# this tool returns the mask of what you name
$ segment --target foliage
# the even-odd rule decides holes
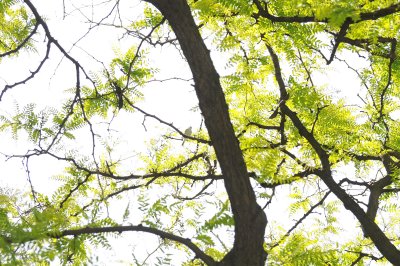
[[[29,17],[27,10],[17,1],[9,0],[5,0],[0,3],[0,28],[2,29],[0,32],[0,55],[12,55],[15,53],[19,52],[20,48],[31,50],[35,50],[32,42],[29,38],[35,33],[37,28],[33,19]]]
[[[400,4],[394,1],[337,0],[333,1],[298,0],[294,1],[200,0],[188,2],[195,22],[216,63],[224,63],[217,88],[222,88],[229,110],[229,118],[240,147],[239,157],[245,163],[247,174],[244,178],[250,185],[236,188],[227,173],[239,165],[222,163],[228,155],[221,150],[218,141],[229,143],[228,132],[212,135],[213,124],[204,109],[203,98],[212,101],[200,88],[213,78],[199,75],[199,69],[183,41],[186,37],[169,18],[161,0],[153,0],[140,4],[141,16],[125,19],[124,1],[113,1],[92,6],[92,13],[109,11],[108,15],[97,21],[86,15],[86,6],[76,7],[91,26],[84,38],[96,28],[111,27],[122,32],[121,47],[114,48],[114,58],[106,62],[89,55],[80,60],[74,44],[70,50],[54,37],[50,23],[29,0],[0,2],[0,59],[20,60],[22,50],[38,54],[42,38],[72,65],[69,71],[75,74],[75,85],[61,86],[66,100],[58,106],[41,108],[33,102],[21,107],[17,99],[12,112],[0,112],[0,133],[27,147],[23,153],[1,151],[7,160],[23,160],[29,189],[0,189],[0,262],[5,265],[49,265],[53,263],[84,265],[94,261],[98,248],[115,249],[112,240],[128,231],[159,236],[153,252],[132,255],[132,261],[139,265],[185,265],[200,265],[228,261],[233,256],[242,231],[256,229],[242,227],[241,215],[248,214],[250,222],[256,220],[251,206],[256,206],[268,217],[262,248],[268,254],[267,265],[363,265],[373,261],[383,264],[396,261],[382,250],[389,245],[399,252],[400,243],[397,227],[400,215],[398,207],[400,150],[399,96],[400,67],[398,42],[400,30]],[[153,83],[167,87],[170,80],[187,81],[187,87],[194,85],[200,104],[192,110],[201,119],[191,118],[191,126],[199,125],[190,137],[185,134],[183,128],[154,114],[172,108],[168,101],[149,112],[140,106]],[[178,50],[191,69],[194,80],[187,80],[182,76],[164,78],[153,60],[160,46],[163,53]],[[33,158],[45,158],[63,165],[64,171],[52,177],[58,184],[54,191],[39,191],[29,167]],[[24,79],[4,85],[0,98],[13,93],[15,88],[36,78],[51,54],[49,48],[39,66]],[[128,128],[138,120],[148,135],[137,141],[138,128]],[[125,151],[146,141],[146,150]],[[127,127],[128,140],[119,145],[118,140]],[[375,235],[381,231],[387,242],[377,243]],[[74,2],[63,2],[64,16],[69,14],[65,8],[74,6]],[[340,82],[343,73],[357,81]],[[249,195],[249,202],[237,202],[243,194]],[[83,63],[89,56],[99,67]],[[241,205],[250,212],[239,213]],[[187,1],[169,0],[177,5]],[[151,135],[148,126],[158,133]]]

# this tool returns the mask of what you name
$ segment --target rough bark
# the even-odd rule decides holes
[[[263,248],[265,228],[267,221],[265,214],[258,204],[248,176],[245,162],[229,116],[228,108],[218,74],[213,64],[209,51],[204,43],[196,25],[187,2],[183,0],[146,0],[157,8],[163,15],[167,19],[178,39],[182,50],[187,60],[192,72],[195,84],[195,89],[199,102],[199,106],[204,117],[205,123],[223,173],[226,190],[228,194],[235,222],[235,239],[233,248],[221,262],[220,265],[265,265],[266,254]]]

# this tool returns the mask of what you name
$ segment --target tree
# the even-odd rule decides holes
[[[145,0],[141,18],[124,19],[123,1],[107,1],[82,7],[62,1],[65,17],[70,4],[85,17],[90,27],[84,37],[97,28],[110,27],[136,39],[126,53],[119,52],[108,64],[93,58],[103,65],[101,69],[90,69],[74,54],[75,44],[69,49],[55,38],[52,29],[32,0],[17,1],[5,0],[0,3],[1,27],[0,55],[2,59],[17,60],[25,53],[41,54],[42,60],[24,79],[5,85],[0,96],[2,100],[17,87],[36,79],[55,49],[73,66],[68,70],[75,75],[75,86],[69,90],[69,98],[59,107],[39,110],[31,103],[21,109],[17,103],[16,114],[2,113],[0,127],[5,137],[26,138],[30,141],[25,153],[5,155],[7,159],[23,159],[31,188],[29,192],[3,189],[1,195],[1,261],[7,264],[50,262],[55,259],[63,263],[84,264],[93,257],[88,251],[91,246],[108,246],[109,237],[130,231],[152,233],[160,238],[155,263],[168,264],[169,252],[183,250],[183,265],[359,265],[372,260],[400,265],[400,240],[397,226],[400,215],[398,206],[400,153],[399,92],[400,65],[398,48],[400,3],[393,1],[309,1]],[[201,114],[201,127],[193,127],[191,136],[172,122],[139,107],[147,87],[157,80],[157,72],[148,61],[152,51],[161,46],[179,50],[190,69],[193,79],[186,81],[194,87],[198,102],[197,114]],[[144,130],[148,118],[157,123],[161,133],[150,141],[147,152],[136,157],[134,164],[115,158],[120,151],[107,141],[115,119],[126,114],[133,119],[142,116]],[[38,193],[32,181],[28,163],[38,156],[66,164],[64,173],[58,177],[61,186],[52,194]],[[333,90],[337,80],[320,78],[333,68],[353,75],[359,86],[338,89],[359,98],[342,97]],[[289,204],[289,217],[277,217],[271,206]],[[75,142],[87,141],[87,133],[90,140],[90,154],[70,147]],[[87,16],[86,9],[103,13],[107,6],[111,6],[103,17]],[[214,64],[225,60],[225,74],[220,76]],[[359,224],[351,225],[340,222],[354,216]],[[44,35],[46,45],[45,52],[38,48]],[[357,232],[348,240],[342,237],[349,232]],[[295,219],[287,225],[277,221]],[[117,207],[127,203],[124,213]]]

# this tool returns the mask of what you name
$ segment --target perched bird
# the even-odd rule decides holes
[[[191,136],[192,134],[192,127],[191,126],[185,130],[184,133],[185,136]],[[183,138],[182,146],[183,146],[185,142],[185,138]]]
[[[185,130],[184,133],[185,135],[190,136],[192,135],[192,127],[191,126]]]

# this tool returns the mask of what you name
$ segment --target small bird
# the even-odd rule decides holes
[[[185,135],[190,136],[192,135],[192,127],[191,126],[185,130],[184,133]]]
[[[185,136],[183,137],[187,136],[191,136],[192,134],[192,127],[191,126],[185,130],[184,133]],[[183,146],[185,142],[185,138],[183,138],[182,146]]]

